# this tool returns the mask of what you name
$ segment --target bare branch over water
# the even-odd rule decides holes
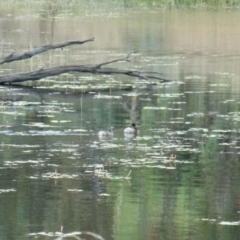
[[[153,79],[158,80],[162,83],[171,81],[171,80],[160,77],[161,73],[148,71],[128,70],[124,69],[101,67],[106,65],[122,61],[130,62],[129,58],[130,58],[132,54],[137,53],[137,50],[133,50],[127,54],[124,58],[119,58],[97,64],[59,66],[47,68],[43,68],[33,71],[29,72],[12,74],[4,75],[0,77],[0,84],[12,83],[21,82],[32,80],[33,81],[42,79],[51,76],[62,75],[60,74],[71,72],[76,72],[96,74],[117,74],[126,75],[132,77],[137,77],[143,79]],[[61,48],[71,45],[78,44],[83,44],[90,41],[94,41],[94,38],[92,38],[82,41],[70,41],[53,45],[52,44],[41,46],[25,52],[21,54],[12,53],[7,56],[0,59],[0,64],[7,62],[17,61],[29,58],[33,56],[52,49]]]
[[[10,54],[7,56],[0,58],[0,64],[4,64],[2,63],[17,61],[27,59],[32,57],[35,55],[48,51],[52,49],[62,48],[70,45],[83,44],[87,42],[94,41],[94,38],[92,38],[82,41],[77,40],[69,41],[57,44],[53,44],[55,45],[50,44],[38,47],[24,52],[20,54],[18,54],[14,52]]]

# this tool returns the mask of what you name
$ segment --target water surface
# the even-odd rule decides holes
[[[76,231],[86,231],[98,234],[106,239],[238,239],[240,222],[239,161],[239,143],[240,99],[239,95],[240,57],[238,12],[152,11],[147,10],[129,11],[122,13],[82,16],[75,18],[59,18],[51,19],[8,17],[1,19],[2,54],[7,55],[13,51],[21,52],[31,47],[77,39],[83,40],[92,37],[96,38],[94,42],[46,53],[29,60],[2,65],[2,74],[28,71],[40,68],[59,65],[96,63],[125,56],[131,50],[138,49],[140,53],[133,55],[131,63],[117,63],[112,67],[162,72],[164,77],[175,81],[163,84],[121,76],[107,76],[71,74],[48,78],[33,84],[34,88],[4,86],[0,87],[0,189],[0,213],[1,239],[49,239],[48,232],[57,232],[72,233]],[[105,140],[98,139],[97,132],[106,128],[110,125],[114,126],[114,138]],[[123,129],[133,122],[137,123],[139,134],[134,138],[124,136]],[[95,86],[114,86],[118,91],[99,92]],[[120,87],[128,84],[134,87],[132,91],[122,91]],[[83,93],[86,86],[92,89],[90,94]],[[94,236],[84,235],[84,239],[94,239]]]

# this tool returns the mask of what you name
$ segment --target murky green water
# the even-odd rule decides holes
[[[5,17],[1,21],[2,54],[7,55],[13,51],[20,52],[30,47],[76,39],[96,38],[95,42],[47,53],[22,62],[2,65],[2,74],[58,65],[95,63],[121,57],[133,49],[139,49],[140,53],[133,56],[131,63],[118,63],[113,67],[142,69],[161,72],[165,78],[177,80],[168,84],[152,84],[122,76],[107,76],[72,74],[47,79],[35,84],[36,89],[2,86],[0,92],[0,239],[63,239],[50,234],[62,231],[78,237],[79,230],[98,234],[105,239],[200,239],[238,239],[240,232],[240,181],[239,170],[240,112],[239,81],[240,75],[239,12],[160,12],[143,10],[139,12],[83,17],[71,19],[56,18],[54,22],[50,20]],[[94,92],[96,84],[117,87],[127,84],[134,86],[133,91]],[[99,139],[97,133],[109,125],[114,126],[114,138],[107,140]],[[139,134],[134,138],[124,136],[123,129],[133,122],[137,123]],[[92,93],[84,94],[80,88],[84,85],[92,88]],[[83,239],[97,239],[92,236],[84,234]]]

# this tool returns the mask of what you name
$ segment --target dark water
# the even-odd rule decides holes
[[[0,90],[0,217],[1,239],[62,239],[68,235],[51,237],[52,232],[64,232],[75,238],[80,230],[98,234],[105,239],[229,239],[239,239],[240,190],[239,161],[240,136],[239,127],[240,122],[239,71],[240,57],[238,12],[158,12],[145,10],[140,12],[130,12],[100,16],[92,16],[67,19],[57,18],[53,21],[44,19],[14,18],[7,17],[1,20],[2,55],[7,55],[13,51],[20,52],[30,47],[69,40],[96,37],[96,42],[44,54],[31,60],[2,65],[2,74],[58,65],[82,63],[95,63],[119,57],[136,48],[140,50],[140,54],[134,55],[131,63],[117,63],[114,67],[142,69],[162,72],[164,77],[176,81],[165,84],[152,84],[122,76],[107,76],[71,74],[46,79],[40,83],[35,83],[35,89],[2,86]],[[131,91],[116,91],[99,93],[93,89],[97,86],[111,84],[118,86],[128,84],[136,87]],[[114,126],[114,138],[107,140],[98,139],[97,132],[110,126]],[[134,138],[124,136],[123,129],[133,122],[137,123],[139,134]],[[94,93],[84,94],[81,89],[90,83]],[[80,238],[93,239],[97,237],[85,234]]]

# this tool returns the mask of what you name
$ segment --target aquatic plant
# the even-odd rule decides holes
[[[63,233],[63,227],[62,225],[60,233],[59,231],[53,232],[43,232],[45,231],[33,233],[29,233],[28,236],[32,236],[36,238],[40,236],[51,237],[57,237],[56,240],[61,240],[67,238],[74,238],[79,240],[83,239],[78,237],[78,236],[83,235],[88,235],[96,239],[103,240],[105,239],[101,236],[95,233],[87,231],[76,231],[68,233]]]

